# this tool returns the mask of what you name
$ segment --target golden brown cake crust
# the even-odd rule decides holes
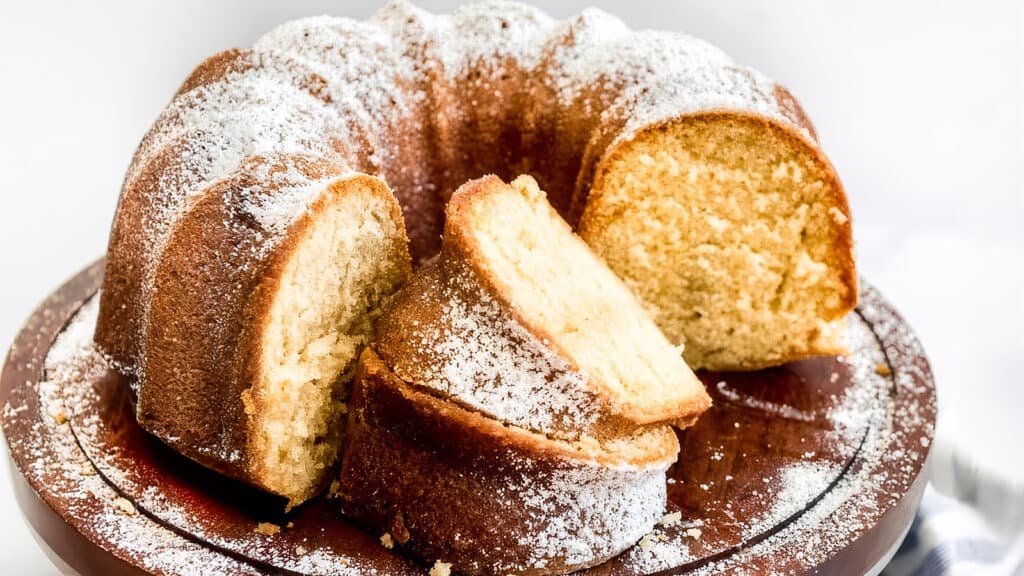
[[[189,138],[180,134],[164,144],[166,128],[180,122],[181,110],[173,110],[161,116],[140,143],[124,181],[109,239],[101,308],[95,339],[108,356],[125,371],[136,372],[147,296],[144,287],[145,278],[154,247],[148,241],[154,222],[166,217],[162,212],[169,194],[184,194],[185,190],[172,190],[180,183],[168,179],[166,175],[189,171]],[[252,50],[231,49],[214,55],[199,65],[186,79],[175,95],[176,99],[198,88],[226,81],[230,76],[275,66],[289,71],[297,86],[318,98],[329,98],[322,93],[324,79],[297,63],[275,55],[258,53]],[[336,164],[337,160],[318,159]]]
[[[98,319],[95,340],[114,363],[127,372],[136,372],[143,319],[141,312],[143,297],[142,279],[146,247],[140,239],[145,220],[155,218],[153,202],[161,174],[178,161],[181,145],[176,143],[167,146],[163,154],[149,163],[140,171],[133,186],[125,185],[121,193],[110,234],[101,300],[101,312]]]
[[[455,569],[470,574],[558,574],[601,563],[636,542],[662,516],[664,504],[664,474],[679,450],[675,437],[668,428],[655,429],[634,445],[610,449],[595,445],[579,448],[499,423],[409,387],[389,371],[369,348],[362,356],[353,387],[339,492],[343,511],[376,533],[389,534],[392,542],[424,559],[451,563]]]

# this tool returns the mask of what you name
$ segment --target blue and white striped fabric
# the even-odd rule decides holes
[[[941,438],[935,443],[929,465],[931,484],[927,487],[920,510],[901,548],[882,574],[888,576],[1024,576],[1024,482],[1010,480],[998,472],[984,469]]]

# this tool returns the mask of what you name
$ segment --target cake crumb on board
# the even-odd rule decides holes
[[[682,519],[682,515],[681,511],[677,511],[670,513],[666,514],[658,521],[658,525],[665,527],[671,527],[676,525],[680,523]]]
[[[273,523],[267,522],[259,522],[254,531],[259,534],[266,536],[271,536],[280,533],[281,529],[279,525]]]
[[[137,510],[132,502],[123,497],[119,497],[114,500],[114,507],[121,513],[128,516],[133,516],[137,514]]]
[[[440,561],[436,561],[429,572],[429,576],[450,576],[451,572],[452,564]]]

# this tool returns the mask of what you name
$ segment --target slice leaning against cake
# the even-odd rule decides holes
[[[411,266],[399,204],[381,179],[347,172],[328,160],[292,155],[249,158],[230,176],[213,184],[176,222],[153,274],[153,289],[140,344],[137,418],[141,426],[185,455],[223,473],[299,503],[316,494],[335,461],[343,434],[347,383],[359,351],[371,334],[371,320],[381,301],[405,281]]]
[[[711,404],[702,385],[626,287],[555,212],[533,179],[524,175],[509,185],[490,175],[464,184],[448,203],[441,255],[416,273],[408,286],[397,293],[376,324],[373,346],[385,363],[402,379],[503,422],[564,439],[630,433],[642,427],[664,424],[686,427]]]

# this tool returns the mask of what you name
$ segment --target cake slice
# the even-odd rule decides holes
[[[499,422],[428,393],[396,377],[369,348],[363,352],[354,382],[338,494],[343,512],[389,543],[411,552],[429,564],[441,561],[459,574],[516,575],[562,574],[599,564],[624,551],[651,530],[664,513],[666,498],[666,472],[680,449],[672,429],[662,426],[601,443],[561,441]]]
[[[816,143],[813,129],[794,98],[779,86],[767,90],[792,119],[783,123],[748,113],[713,111],[678,113],[636,131],[628,130],[629,116],[613,110],[607,116],[627,125],[611,124],[593,142],[590,161],[597,164],[591,187],[581,181],[575,205],[581,214],[578,232],[639,297],[670,341],[684,347],[684,358],[694,369],[753,370],[811,356],[844,353],[845,315],[855,307],[858,290],[853,254],[850,215],[844,190],[833,168]],[[716,73],[693,71],[671,83],[652,86],[619,102],[626,110],[654,103],[692,103],[757,75],[751,71],[729,70]]]
[[[302,156],[251,157],[232,175],[213,184],[176,223],[152,276],[152,300],[147,309],[140,348],[137,416],[140,425],[189,458],[299,504],[318,492],[337,457],[342,437],[347,387],[358,353],[371,334],[373,320],[382,301],[404,282],[411,268],[400,207],[385,184],[377,178],[354,174],[327,160]]]
[[[387,365],[402,379],[503,422],[568,440],[628,433],[642,427],[670,423],[684,428],[711,405],[703,386],[626,287],[554,211],[532,178],[523,175],[509,185],[492,175],[462,185],[448,203],[441,255],[416,274],[408,286],[396,295],[376,325],[374,348]]]

